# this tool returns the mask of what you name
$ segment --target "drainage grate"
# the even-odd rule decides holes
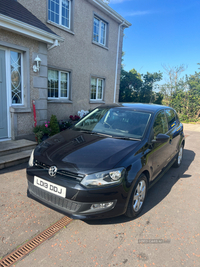
[[[0,267],[8,267],[12,265],[19,260],[29,253],[42,243],[48,239],[61,229],[72,221],[72,219],[71,219],[66,216],[42,232],[35,237],[31,240],[26,243],[13,252],[11,253],[1,260],[0,261]]]

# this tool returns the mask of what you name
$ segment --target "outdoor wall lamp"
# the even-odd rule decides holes
[[[36,61],[36,65],[33,65],[33,71],[35,72],[39,72],[41,61],[41,60],[38,56],[37,54],[37,56],[34,60],[35,63]]]

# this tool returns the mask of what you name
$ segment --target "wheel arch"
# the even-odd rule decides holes
[[[135,179],[132,180],[129,192],[126,203],[125,208],[126,210],[132,193],[134,187],[140,176],[143,174],[146,176],[147,180],[147,192],[149,187],[150,181],[150,172],[146,167],[145,169],[144,168],[140,169],[136,175],[135,173]]]

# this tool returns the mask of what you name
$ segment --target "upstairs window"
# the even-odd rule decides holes
[[[71,5],[71,0],[48,0],[48,17],[49,21],[51,21],[57,24],[61,25],[65,27],[70,28],[70,23]]]
[[[107,23],[96,17],[94,17],[93,32],[93,41],[98,43],[104,46],[106,46],[106,41],[107,27]]]

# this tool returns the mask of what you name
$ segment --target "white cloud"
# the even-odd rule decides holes
[[[136,11],[132,12],[126,13],[126,16],[139,16],[146,15],[151,13],[153,12],[147,11]]]

